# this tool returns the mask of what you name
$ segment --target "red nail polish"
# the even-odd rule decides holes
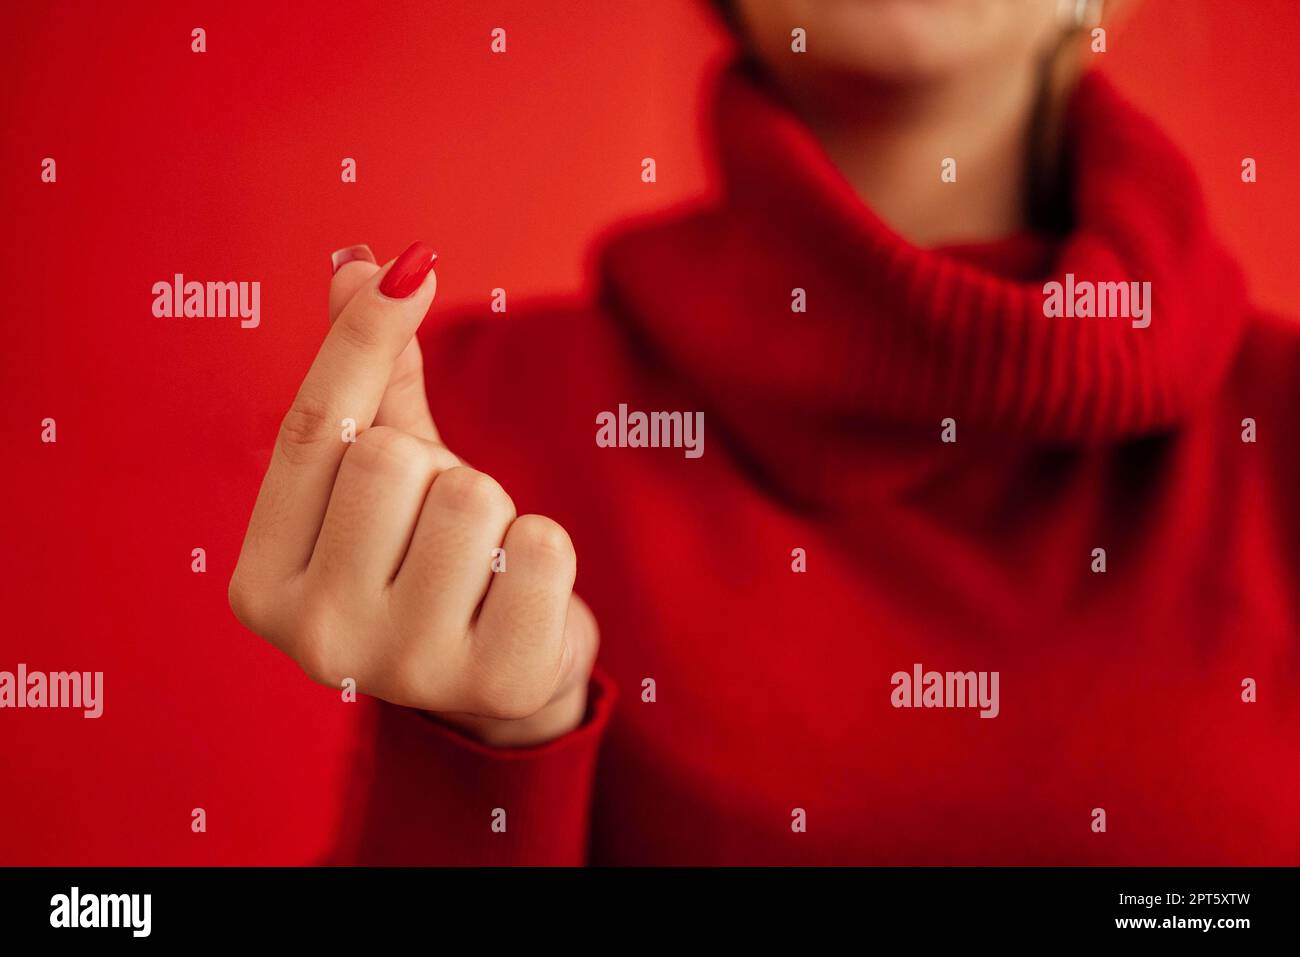
[[[332,268],[332,273],[336,273],[346,263],[357,260],[374,264],[376,261],[368,245],[361,244],[347,247],[335,251],[331,256]]]
[[[412,295],[422,284],[425,278],[437,259],[436,253],[425,243],[418,241],[410,245],[395,261],[379,287],[379,291],[388,298],[402,299]]]

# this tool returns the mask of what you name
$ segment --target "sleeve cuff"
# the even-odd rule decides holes
[[[355,835],[356,863],[371,865],[577,865],[585,863],[592,793],[599,747],[617,699],[617,688],[598,667],[589,684],[587,712],[582,724],[567,735],[533,747],[510,749],[487,746],[419,711],[380,703],[376,715],[368,787],[359,811],[343,827]]]

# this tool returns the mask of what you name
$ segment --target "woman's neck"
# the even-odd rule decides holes
[[[781,78],[782,91],[859,195],[877,214],[905,237],[921,246],[994,239],[1020,231],[1029,223],[1031,138],[1041,84],[1035,70],[1014,70],[917,87],[872,85],[858,78],[814,82]]]

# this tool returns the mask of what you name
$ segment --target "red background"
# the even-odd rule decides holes
[[[3,391],[4,485],[1,669],[104,671],[104,717],[52,710],[0,711],[0,864],[300,863],[323,854],[337,825],[352,717],[336,692],[309,684],[290,661],[239,627],[226,607],[225,588],[276,426],[324,331],[329,251],[367,241],[383,261],[420,236],[439,249],[439,304],[483,311],[494,286],[514,296],[578,291],[590,236],[610,221],[681,200],[708,186],[695,120],[724,41],[696,2],[342,2],[336,3],[7,4],[0,40],[6,106],[0,172],[5,227]],[[1147,0],[1112,38],[1101,63],[1184,144],[1206,183],[1216,223],[1244,261],[1258,301],[1295,313],[1294,229],[1300,194],[1284,187],[1300,154],[1295,51],[1300,42],[1300,6],[1292,0]],[[246,331],[235,321],[154,319],[150,286],[178,272],[195,279],[262,282],[262,326]],[[1260,183],[1240,184],[1240,159],[1258,159]],[[507,28],[508,54],[489,54],[489,30]],[[639,182],[641,157],[657,158],[658,183]],[[341,158],[357,159],[359,182],[340,183]],[[58,444],[40,443],[40,421],[58,420]],[[207,29],[208,53],[190,53],[190,30]],[[207,574],[191,573],[191,548],[207,549]],[[208,833],[191,833],[193,807],[207,809]],[[39,181],[45,156],[58,161],[57,184]]]

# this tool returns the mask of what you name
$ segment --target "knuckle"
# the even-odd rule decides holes
[[[523,556],[527,561],[548,567],[560,572],[576,566],[576,554],[570,536],[560,524],[543,515],[522,515],[514,521],[508,534],[506,546],[509,553],[514,556]]]
[[[360,467],[368,471],[390,472],[401,471],[427,463],[430,458],[430,453],[423,440],[409,433],[387,426],[373,426],[360,433],[347,451],[343,461],[352,467]]]
[[[300,625],[294,644],[293,657],[301,669],[312,681],[325,686],[337,688],[344,677],[349,677],[334,651],[329,636],[329,630],[325,623],[316,618]]]
[[[432,442],[430,447],[434,466],[442,473],[461,466],[465,464],[446,446],[439,442]]]
[[[257,602],[254,589],[250,585],[238,567],[229,582],[227,596],[230,607],[237,620],[246,627],[254,631],[258,631],[260,616],[257,610]]]
[[[391,702],[430,711],[441,710],[444,696],[442,684],[437,677],[437,671],[425,655],[409,651],[397,659],[387,671],[385,681],[387,694],[383,696]]]
[[[465,466],[456,466],[439,475],[434,484],[434,493],[441,504],[455,511],[478,515],[504,512],[514,515],[514,503],[498,482],[487,474]]]
[[[292,461],[298,462],[310,451],[334,436],[335,426],[326,404],[310,397],[299,395],[282,421],[278,438],[278,444],[283,454]]]
[[[546,704],[549,697],[549,689],[542,687],[538,682],[525,681],[499,674],[491,674],[481,679],[475,692],[475,713],[500,720],[515,720],[529,717],[539,711]]]
[[[320,685],[333,688],[338,687],[341,681],[333,678],[335,672],[331,661],[328,656],[313,650],[300,650],[297,661],[301,670],[312,681]]]

